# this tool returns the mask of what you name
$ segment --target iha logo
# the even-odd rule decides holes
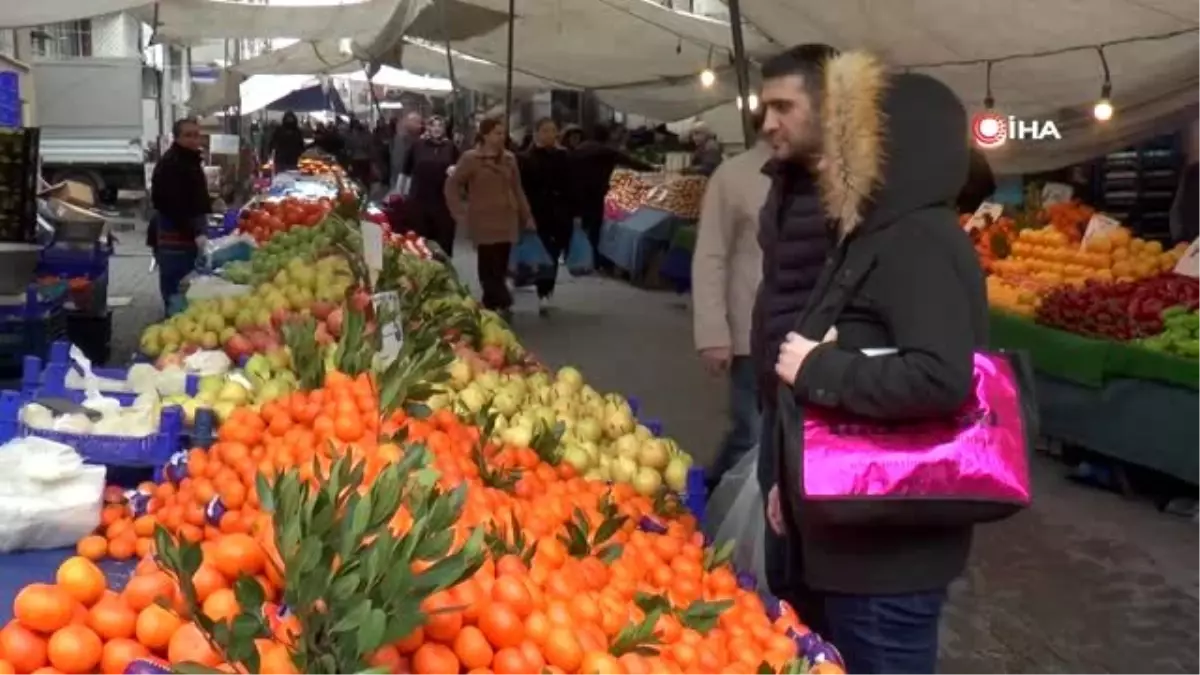
[[[1061,140],[1061,135],[1053,121],[1024,120],[1011,116],[1005,116],[992,112],[984,112],[974,116],[971,127],[973,139],[978,146],[987,149],[1000,147],[1010,140],[1043,140],[1048,139]]]

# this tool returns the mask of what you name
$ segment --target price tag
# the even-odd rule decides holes
[[[1113,218],[1101,213],[1095,213],[1090,219],[1087,225],[1081,244],[1081,250],[1084,249],[1089,242],[1098,236],[1107,235],[1121,228],[1121,223]]]
[[[1045,205],[1069,201],[1073,196],[1073,187],[1063,183],[1051,182],[1047,182],[1044,186],[1041,194],[1042,204]]]
[[[1200,278],[1200,238],[1192,242],[1174,268],[1175,273],[1195,278]]]
[[[362,220],[360,226],[363,256],[371,276],[371,282],[373,286],[383,266],[384,236],[382,227],[374,222]]]
[[[399,295],[397,291],[388,291],[372,295],[372,302],[381,335],[381,347],[376,359],[383,364],[389,363],[398,355],[403,344],[403,331],[401,321]]]
[[[1004,206],[998,203],[985,201],[979,207],[966,224],[965,228],[968,232],[985,227],[989,221],[994,222],[1000,218],[1003,214]]]

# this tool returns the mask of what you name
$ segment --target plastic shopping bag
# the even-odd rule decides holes
[[[575,276],[581,276],[591,274],[594,270],[594,250],[586,234],[577,219],[573,229],[567,252],[566,263],[569,273]]]
[[[766,580],[765,551],[765,520],[763,500],[757,477],[758,448],[753,448],[725,474],[710,497],[707,508],[708,522],[706,532],[718,546],[729,540],[735,543],[732,560],[737,571],[750,573],[760,580]]]
[[[554,263],[539,236],[532,230],[523,230],[520,235],[518,241],[512,248],[509,261],[509,273],[517,286],[527,285],[544,275],[549,274],[554,268]]]
[[[65,445],[34,437],[17,438],[0,447],[0,462],[6,469],[0,476],[0,552],[28,549],[42,549],[69,546],[94,530],[99,523],[106,472],[103,466],[86,465],[73,449]]]

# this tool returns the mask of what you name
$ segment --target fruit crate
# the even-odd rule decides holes
[[[39,175],[39,130],[35,128],[8,129],[0,128],[0,242],[13,243],[35,243],[37,228],[37,183]]]
[[[33,355],[24,358],[21,379],[21,393],[30,400],[41,397],[52,397],[63,398],[79,403],[83,401],[85,393],[80,389],[72,389],[67,386],[67,376],[73,370],[79,371],[69,357],[71,342],[60,340],[51,344],[46,359]],[[128,376],[128,368],[92,366],[92,372],[100,379],[126,381]],[[119,400],[125,406],[131,405],[136,397],[132,392],[108,391],[102,389],[101,393]],[[188,374],[184,389],[189,396],[194,396],[199,391],[199,377],[193,374]]]
[[[171,406],[165,407],[161,410],[158,431],[143,438],[132,438],[63,432],[29,428],[20,421],[20,413],[23,406],[32,400],[22,392],[7,390],[0,393],[0,445],[18,437],[33,436],[62,443],[75,449],[87,463],[107,466],[146,467],[156,467],[165,464],[180,447],[183,427],[183,412],[179,407]]]
[[[111,242],[97,242],[83,247],[59,245],[45,247],[41,252],[37,267],[38,276],[77,277],[95,278],[108,272],[114,249]]]

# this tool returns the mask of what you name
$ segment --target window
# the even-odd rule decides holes
[[[32,48],[35,56],[50,59],[66,59],[92,56],[92,24],[90,18],[76,21],[64,22],[39,27],[32,31]]]

